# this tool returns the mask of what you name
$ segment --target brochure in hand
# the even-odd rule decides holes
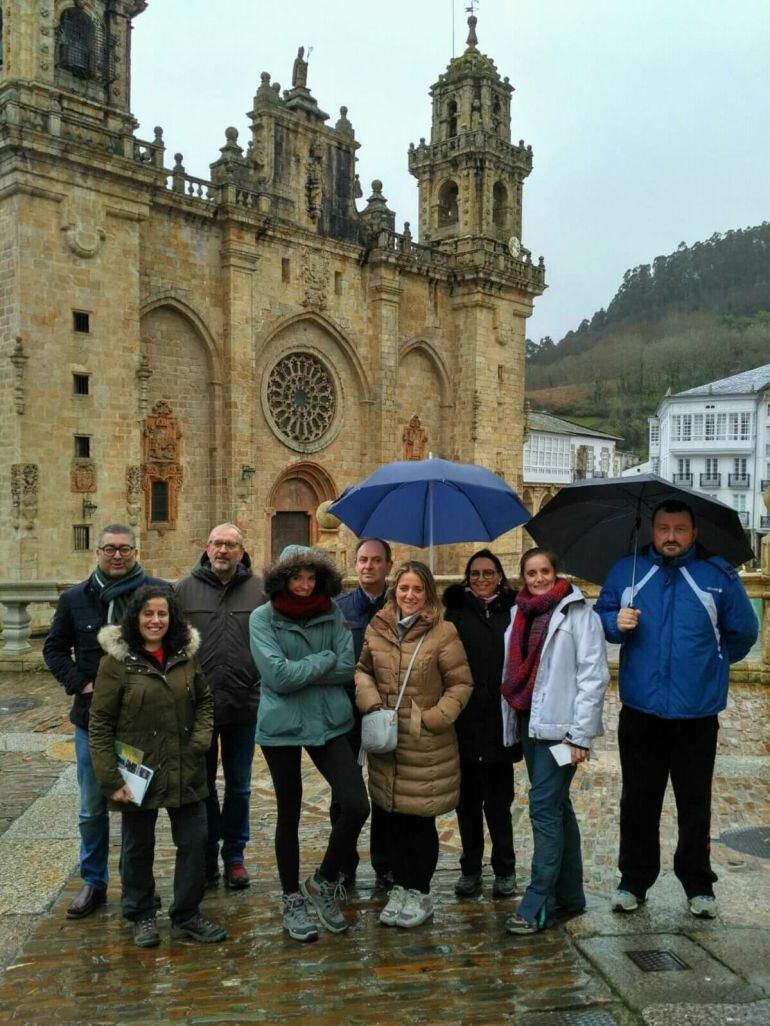
[[[115,746],[119,772],[130,789],[133,803],[141,807],[142,803],[153,776],[154,771],[143,764],[144,753],[140,750],[116,739]]]

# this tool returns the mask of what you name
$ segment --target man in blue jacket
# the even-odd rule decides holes
[[[387,580],[392,568],[392,553],[388,542],[378,538],[363,538],[357,543],[355,567],[359,582],[356,588],[338,597],[336,601],[352,633],[356,663],[360,657],[363,646],[365,631],[374,615],[384,606],[387,588]],[[372,804],[370,835],[370,857],[376,877],[376,886],[387,891],[393,883],[387,855],[387,845],[379,808]],[[360,747],[361,717],[355,702],[355,683],[351,680],[347,689],[354,711],[355,725],[348,737],[354,753],[357,757]],[[349,853],[343,868],[343,882],[354,883],[359,856],[355,849]],[[330,817],[333,824],[339,813],[339,806],[333,796],[330,808]]]
[[[102,626],[119,623],[133,593],[142,585],[168,585],[163,581],[147,576],[138,562],[135,534],[129,526],[111,523],[100,532],[97,541],[97,567],[87,579],[64,592],[61,596],[43,647],[43,657],[50,671],[73,699],[70,718],[75,728],[75,751],[81,806],[79,817],[80,846],[80,872],[84,885],[65,912],[68,919],[82,919],[105,903],[108,878],[109,822],[106,799],[94,773],[88,742],[89,714],[97,671],[103,652],[96,637]]]
[[[619,887],[612,899],[612,910],[631,913],[643,903],[660,870],[659,825],[665,790],[670,776],[677,807],[678,839],[673,868],[686,893],[691,913],[708,919],[717,915],[713,887],[717,877],[710,865],[710,816],[712,781],[719,723],[717,714],[726,706],[730,664],[744,658],[757,638],[758,622],[738,575],[724,559],[700,552],[696,547],[697,529],[691,508],[680,501],[661,502],[652,516],[652,545],[638,556],[633,595],[631,585],[633,556],[622,558],[611,570],[596,605],[608,641],[621,644],[619,687],[622,704],[617,731],[622,777],[620,816]]]

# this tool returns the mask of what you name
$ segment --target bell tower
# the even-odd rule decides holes
[[[31,3],[27,0],[2,0],[2,62],[0,66],[0,106],[6,109],[6,120],[13,124],[15,112],[22,124],[25,118],[34,124],[33,110],[61,113],[64,121],[78,122],[84,132],[88,122],[96,122],[111,131],[129,131],[135,126],[130,111],[130,54],[131,20],[147,7],[146,0],[51,0],[45,3]]]
[[[517,146],[511,143],[511,97],[514,91],[507,77],[501,78],[493,61],[479,51],[476,32],[477,18],[471,13],[466,50],[460,57],[453,59],[430,91],[433,101],[431,139],[409,148],[409,170],[419,182],[419,242],[440,245],[462,239],[485,237],[509,244],[514,257],[521,255],[522,207],[522,183],[532,170],[532,150],[521,141]]]

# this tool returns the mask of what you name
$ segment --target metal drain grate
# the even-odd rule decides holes
[[[642,972],[678,971],[692,968],[678,956],[671,951],[655,949],[640,950],[627,950],[626,953]]]
[[[38,700],[30,697],[19,697],[5,700],[0,700],[0,715],[7,715],[27,711],[36,707],[40,704]]]
[[[529,1014],[520,1020],[520,1026],[618,1026],[617,1020],[607,1012],[603,1010],[589,1010],[574,1010],[545,1013]]]
[[[724,832],[720,837],[719,841],[729,847],[742,853],[765,858],[770,858],[770,826],[761,826],[763,827],[735,829]]]

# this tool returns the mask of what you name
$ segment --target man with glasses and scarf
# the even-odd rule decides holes
[[[105,903],[108,880],[109,822],[106,798],[94,774],[88,742],[89,713],[97,671],[103,652],[97,641],[98,631],[107,624],[118,624],[134,592],[142,585],[170,586],[164,581],[147,576],[137,560],[136,538],[132,528],[119,524],[111,524],[102,529],[97,538],[97,565],[90,577],[61,594],[43,649],[43,657],[50,671],[73,699],[70,718],[75,727],[75,751],[81,803],[79,825],[81,839],[80,870],[83,886],[66,911],[67,919],[82,919]]]

